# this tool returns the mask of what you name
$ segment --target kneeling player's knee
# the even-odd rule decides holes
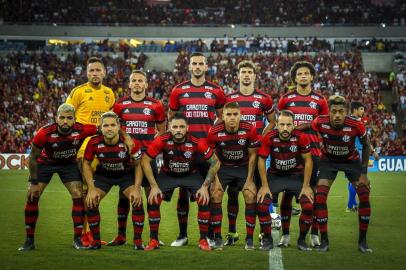
[[[218,189],[213,190],[212,194],[211,195],[211,201],[217,203],[221,202],[222,200],[222,199],[224,192],[222,189],[216,188]]]
[[[245,189],[243,192],[244,198],[246,203],[254,203],[256,200],[256,196],[255,192],[249,189]]]

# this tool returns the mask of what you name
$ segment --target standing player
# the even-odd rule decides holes
[[[29,187],[25,209],[26,242],[19,248],[20,252],[35,249],[34,242],[34,234],[39,211],[38,202],[42,193],[50,181],[54,173],[58,173],[61,180],[70,193],[73,201],[72,212],[72,217],[74,225],[74,236],[73,247],[77,249],[84,248],[80,239],[84,220],[84,206],[82,198],[82,180],[76,159],[77,152],[83,140],[87,137],[96,134],[97,130],[96,126],[92,125],[83,125],[79,123],[75,123],[75,111],[74,107],[68,104],[62,104],[58,109],[55,123],[46,125],[38,131],[33,140],[32,149],[29,160]]]
[[[328,114],[328,105],[326,99],[312,90],[312,83],[316,74],[315,68],[311,63],[304,61],[299,61],[294,64],[290,71],[290,77],[296,86],[296,90],[293,92],[287,93],[281,97],[278,103],[278,110],[291,110],[294,114],[294,123],[296,126],[304,123],[309,123],[318,116]],[[314,191],[317,184],[318,165],[321,153],[320,148],[320,139],[315,131],[311,130],[306,131],[310,139],[311,145],[311,153],[313,161],[313,167],[312,176],[310,181],[310,185]],[[281,211],[282,227],[287,228],[290,221],[292,210],[292,201],[293,195],[285,192],[282,199],[281,206]],[[311,231],[311,243],[313,247],[318,246],[320,243],[318,236],[317,222],[313,216],[313,225]]]
[[[148,211],[151,226],[150,231],[151,240],[145,250],[149,251],[159,248],[158,232],[160,220],[160,206],[163,195],[172,194],[173,190],[178,187],[182,187],[191,193],[194,200],[196,200],[198,205],[198,221],[200,233],[199,248],[205,251],[210,251],[211,249],[207,241],[207,237],[210,214],[208,189],[218,167],[219,163],[211,148],[208,147],[204,140],[200,140],[187,132],[188,128],[186,117],[179,113],[171,118],[169,132],[156,138],[149,147],[142,160],[142,165],[146,176],[151,186],[151,189],[148,201],[149,206]],[[205,159],[210,161],[211,165],[205,181],[198,171],[196,160],[198,154],[203,155]],[[163,153],[163,165],[159,174],[155,178],[151,166],[151,162],[161,153]]]
[[[103,80],[106,75],[106,70],[102,59],[95,57],[90,57],[87,62],[87,66],[86,71],[88,82],[78,86],[72,90],[66,101],[67,104],[70,104],[75,107],[77,122],[84,124],[91,124],[99,126],[101,114],[111,109],[115,101],[113,90],[103,84]],[[83,230],[83,235],[82,240],[84,245],[87,245],[91,242],[92,238],[86,219],[85,220],[85,224]],[[77,155],[80,168],[81,168],[85,149],[89,139],[88,137],[83,143]],[[84,183],[84,194],[87,190],[86,183]],[[94,162],[93,167],[95,168],[96,164]]]
[[[190,58],[189,70],[191,74],[191,79],[175,86],[170,95],[168,118],[171,119],[176,112],[182,112],[187,119],[189,128],[189,133],[198,138],[206,138],[210,127],[214,124],[216,117],[221,118],[221,113],[225,100],[224,92],[221,87],[205,79],[205,73],[208,68],[205,56],[201,53],[193,53]],[[179,194],[177,209],[180,232],[178,238],[170,246],[182,246],[187,244],[187,223],[189,207],[189,196],[185,190],[180,189]],[[200,171],[205,178],[208,170],[208,165],[201,156],[198,160]]]
[[[132,202],[134,202],[135,194],[134,188],[135,180],[141,178],[142,171],[140,163],[141,151],[138,142],[129,155],[123,137],[119,135],[120,125],[118,116],[113,112],[106,112],[101,115],[101,127],[102,135],[92,136],[88,143],[85,152],[83,164],[83,176],[88,186],[88,193],[86,199],[86,203],[88,207],[87,213],[90,229],[94,238],[88,249],[101,249],[100,232],[100,220],[99,205],[101,201],[107,194],[113,185],[118,185],[120,188],[120,192],[126,196]],[[142,244],[141,233],[135,217],[140,210],[138,206],[133,206],[133,213],[134,239],[134,249],[144,249]],[[99,162],[94,173],[90,165],[96,156]]]
[[[238,102],[241,113],[241,120],[246,121],[253,125],[257,130],[257,134],[266,134],[275,126],[275,114],[271,97],[260,90],[255,89],[256,69],[254,62],[244,60],[238,64],[239,90],[229,94],[226,97],[226,103],[233,102]],[[238,234],[236,231],[236,221],[239,209],[238,198],[239,193],[237,187],[229,186],[227,190],[228,196],[227,208],[228,212],[229,228],[229,232],[227,235],[225,245],[233,245],[239,238]],[[258,185],[260,182],[259,175],[255,169],[255,180]],[[265,116],[269,123],[265,129],[264,125],[264,120]]]
[[[347,205],[346,212],[357,212],[358,210],[356,198],[356,192],[355,188],[350,181],[349,183],[348,181],[348,200]],[[364,117],[365,109],[364,105],[360,102],[356,101],[352,102],[351,101],[350,108],[351,116],[360,120],[364,123],[364,126],[366,124],[366,120]],[[356,139],[355,146],[360,155],[361,153],[362,155],[362,145],[359,139],[357,137]],[[371,149],[370,151],[373,155],[376,160],[380,159],[379,158],[379,157],[375,152],[371,144]]]
[[[320,174],[316,192],[314,209],[315,209],[321,235],[321,243],[317,251],[327,252],[329,248],[329,243],[327,231],[328,214],[327,207],[327,198],[329,190],[339,171],[343,171],[348,179],[356,189],[359,201],[359,207],[358,211],[359,221],[359,232],[358,247],[361,252],[373,252],[368,248],[366,236],[370,218],[371,211],[369,198],[370,190],[369,182],[367,175],[370,147],[369,141],[364,124],[356,118],[347,115],[346,102],[344,98],[340,96],[333,96],[329,98],[329,115],[324,116],[320,116],[311,123],[311,128],[315,131],[319,132],[322,138],[323,145],[320,163]],[[362,152],[362,162],[355,146],[355,141],[358,136],[363,147]],[[302,127],[309,128],[310,124],[306,124]]]
[[[256,217],[256,186],[254,182],[254,174],[257,156],[256,152],[259,145],[259,137],[254,126],[246,122],[240,120],[241,115],[239,106],[237,102],[226,103],[223,112],[223,122],[217,124],[210,129],[207,140],[210,147],[215,149],[221,163],[221,167],[218,173],[218,180],[211,186],[211,224],[214,235],[214,244],[213,248],[220,250],[224,247],[221,234],[222,212],[222,200],[225,188],[231,185],[236,186],[239,191],[242,191],[245,201],[245,208],[246,230],[247,232],[245,250],[250,250],[254,249],[253,239]],[[267,250],[273,248],[270,236],[263,241],[260,249]]]
[[[165,121],[164,108],[161,102],[155,99],[146,96],[146,91],[148,87],[147,75],[143,72],[139,70],[134,70],[130,76],[129,81],[130,95],[121,99],[114,105],[113,110],[119,117],[121,121],[121,129],[141,143],[141,150],[143,154],[156,136],[160,135],[165,132]],[[118,236],[107,244],[110,246],[124,245],[126,241],[126,232],[127,218],[130,208],[129,200],[121,193],[117,208],[118,220]],[[142,211],[138,213],[137,219],[140,225],[143,225],[145,216],[143,207],[141,206]],[[158,171],[155,160],[151,165],[155,176]],[[141,184],[136,187],[141,188]],[[143,183],[146,184],[147,180]]]
[[[260,171],[262,186],[258,193],[258,215],[261,223],[270,223],[270,217],[268,209],[272,199],[268,195],[277,194],[284,191],[293,194],[299,200],[302,210],[299,220],[300,234],[297,244],[298,250],[307,251],[311,250],[306,243],[306,235],[312,223],[313,215],[313,192],[310,186],[310,179],[312,171],[312,159],[310,153],[310,141],[306,134],[302,132],[294,130],[294,126],[293,122],[294,116],[292,112],[285,110],[281,110],[277,122],[277,130],[273,130],[263,138],[261,147],[258,152],[259,157],[258,164]],[[283,235],[278,247],[288,247],[290,240],[289,227],[283,229]],[[265,162],[269,155],[271,156],[271,165],[269,169],[269,181],[267,177]]]

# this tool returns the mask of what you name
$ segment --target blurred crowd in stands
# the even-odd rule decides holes
[[[356,50],[352,52],[334,53],[327,51],[317,53],[265,54],[255,53],[251,55],[221,54],[211,54],[208,58],[209,69],[207,73],[207,79],[221,85],[226,94],[238,89],[238,83],[236,66],[241,60],[250,59],[258,65],[257,87],[270,94],[276,104],[280,95],[295,88],[289,78],[289,70],[295,61],[307,60],[315,64],[317,74],[314,84],[314,89],[327,97],[333,94],[340,94],[346,97],[348,101],[359,100],[365,104],[368,121],[367,127],[373,145],[380,155],[406,155],[405,147],[406,141],[406,124],[397,123],[396,110],[398,106],[387,109],[382,100],[382,90],[390,90],[392,86],[402,87],[399,93],[400,108],[405,110],[404,71],[393,80],[382,78],[374,74],[364,72],[360,52]],[[0,98],[1,102],[0,121],[0,138],[2,142],[0,152],[27,152],[34,133],[38,128],[54,119],[57,106],[64,102],[72,89],[77,85],[86,82],[85,63],[91,53],[82,51],[58,56],[50,52],[34,53],[14,52],[0,57]],[[127,86],[129,73],[134,69],[144,69],[146,55],[127,52],[127,58],[117,57],[112,54],[103,57],[107,70],[105,84],[112,88],[118,97],[128,94]],[[166,107],[171,89],[176,84],[188,79],[188,64],[189,54],[183,49],[178,55],[173,72],[162,72],[150,71],[148,95],[162,100]],[[396,133],[396,126],[401,126],[401,134]]]
[[[206,1],[188,0],[157,1],[151,0],[120,0],[114,1],[90,0],[75,1],[61,0],[57,1],[25,0],[17,1],[3,1],[3,7],[0,12],[0,20],[6,23],[51,24],[79,24],[112,25],[187,25],[193,24],[218,25],[240,24],[257,25],[288,25],[292,26],[305,25],[365,25],[374,24],[399,25],[404,26],[406,18],[406,3],[402,0],[355,0],[351,1],[339,0],[323,0],[319,1],[303,0],[290,0],[280,1],[276,4],[267,0],[210,0]]]

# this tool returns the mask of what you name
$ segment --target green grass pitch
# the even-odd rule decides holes
[[[96,251],[76,251],[71,246],[72,238],[71,203],[70,196],[56,176],[47,188],[40,201],[40,212],[36,232],[36,251],[22,253],[16,250],[23,242],[25,237],[23,213],[27,186],[27,171],[0,171],[0,269],[25,269],[29,270],[40,269],[88,269],[236,269],[269,269],[269,257],[267,252],[244,250],[244,241],[240,240],[235,247],[227,247],[222,251],[202,252],[197,248],[198,234],[196,215],[196,206],[192,202],[189,218],[189,245],[181,248],[172,248],[167,245],[177,236],[178,230],[176,214],[176,199],[161,206],[162,219],[160,230],[160,239],[166,243],[165,247],[152,252],[134,251],[130,244],[120,247],[105,247]],[[357,214],[345,212],[347,191],[346,186],[347,182],[341,173],[332,188],[328,202],[329,212],[330,251],[324,254],[314,252],[304,253],[298,251],[295,244],[298,230],[298,217],[292,217],[291,226],[291,246],[282,251],[284,269],[405,269],[406,261],[405,241],[406,237],[405,229],[406,219],[405,209],[406,173],[370,173],[372,188],[371,202],[372,206],[372,217],[368,236],[369,244],[374,252],[370,254],[362,254],[357,251]],[[101,227],[102,239],[109,241],[114,237],[117,229],[116,220],[116,206],[118,198],[118,189],[114,188],[101,204]],[[242,240],[245,235],[243,199],[240,194],[240,209],[237,228]],[[223,211],[223,236],[227,230],[226,211]],[[145,244],[148,239],[148,225],[146,221],[143,237]],[[129,239],[132,239],[132,226],[129,218],[127,233]],[[257,221],[256,237],[260,226]],[[258,246],[258,241],[255,237],[255,245]]]

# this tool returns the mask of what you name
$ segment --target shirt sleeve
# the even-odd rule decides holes
[[[162,152],[164,144],[161,137],[163,136],[157,136],[159,137],[155,138],[148,148],[146,152],[147,155],[153,159],[154,159]]]
[[[206,142],[209,147],[213,149],[216,147],[216,143],[213,132],[212,133],[212,129],[210,129],[208,133],[208,135],[206,139]]]
[[[78,88],[74,89],[73,89],[69,95],[66,101],[66,103],[72,105],[77,110],[79,106],[81,97],[80,89]]]
[[[299,149],[302,154],[309,153],[310,151],[310,140],[307,134],[303,133],[299,136]]]
[[[98,129],[96,125],[89,124],[85,124],[83,128],[84,138],[98,134],[97,133]]]
[[[179,90],[177,88],[173,88],[171,93],[170,95],[169,104],[169,108],[173,111],[178,111],[180,107],[179,100],[178,95],[179,97]]]
[[[361,139],[363,139],[366,135],[366,133],[367,135],[365,126],[360,120],[357,126],[357,136]]]
[[[121,120],[122,117],[122,112],[121,107],[119,103],[115,103],[113,106],[113,112],[117,114]]]
[[[311,127],[313,130],[318,132],[319,131],[318,124],[319,117],[316,117],[316,119],[312,120],[311,125]]]
[[[285,100],[282,96],[282,98],[280,98],[278,102],[277,108],[280,112],[280,110],[284,110],[285,108]]]
[[[260,138],[255,127],[253,125],[250,130],[249,137],[250,142],[249,147],[252,148],[258,148],[260,145]]]
[[[268,115],[274,112],[274,109],[273,102],[270,96],[268,95],[266,95],[264,101],[264,112],[267,116]]]
[[[115,97],[114,92],[110,89],[109,93],[110,97],[110,108],[111,110],[114,105],[115,103]]]
[[[262,138],[261,145],[257,153],[260,156],[264,158],[267,158],[270,154],[271,144],[271,140],[270,133],[267,134],[267,135]]]
[[[84,157],[85,159],[91,161],[93,160],[95,155],[95,151],[93,143],[93,141],[94,140],[90,139],[87,145],[85,150]]]
[[[163,104],[160,102],[159,101],[156,105],[155,114],[156,112],[155,116],[155,120],[157,123],[161,123],[165,121],[165,117],[164,108]]]
[[[327,100],[323,97],[320,104],[320,108],[319,115],[327,115],[329,114],[329,110]]]
[[[132,148],[131,154],[134,160],[136,160],[136,161],[141,159],[142,155],[141,148],[141,146],[138,140],[134,139],[133,138],[134,145],[133,150]]]
[[[42,148],[44,147],[48,140],[48,137],[44,129],[42,127],[37,133],[33,139],[33,144],[39,148],[43,149]]]
[[[213,149],[209,147],[207,143],[207,139],[200,139],[198,143],[198,149],[199,153],[201,153],[206,160],[210,159],[213,154]]]
[[[221,88],[218,89],[218,93],[217,95],[215,107],[216,109],[220,109],[224,106],[226,99],[224,92],[225,91]]]

